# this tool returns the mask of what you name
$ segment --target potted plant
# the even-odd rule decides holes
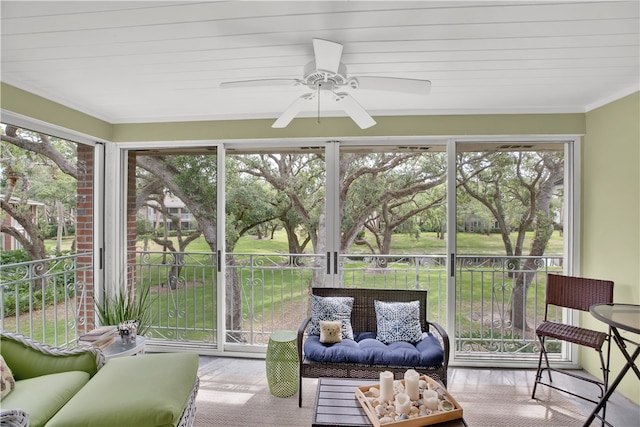
[[[144,335],[151,325],[152,320],[152,316],[150,300],[150,291],[149,287],[143,287],[137,297],[133,291],[120,289],[113,297],[106,297],[102,303],[96,303],[96,312],[101,325],[117,325],[124,322],[131,321],[137,322],[137,334]]]

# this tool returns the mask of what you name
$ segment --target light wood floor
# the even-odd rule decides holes
[[[535,374],[535,370],[523,369],[495,369],[450,367],[448,383],[467,383],[471,382],[481,385],[506,385],[521,386],[525,384],[532,386]],[[201,356],[200,361],[201,371],[205,371],[209,374],[219,373],[266,376],[265,360],[259,359]],[[607,407],[607,421],[617,427],[635,427],[640,426],[640,407],[616,392],[611,398]],[[571,387],[576,390],[581,390],[585,387],[584,383],[563,375],[553,375],[554,384]],[[593,407],[592,403],[566,395],[569,398],[575,402],[576,406],[582,410],[586,419]],[[596,421],[591,425],[598,426],[602,424]],[[587,385],[586,387],[596,388],[595,386]]]

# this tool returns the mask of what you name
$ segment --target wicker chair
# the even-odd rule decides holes
[[[353,297],[354,301],[351,316],[352,330],[360,332],[364,331],[377,332],[377,320],[374,305],[374,300],[402,302],[420,301],[420,321],[423,331],[430,331],[438,338],[443,349],[444,355],[443,364],[436,366],[410,366],[420,372],[442,383],[446,388],[450,345],[448,336],[441,325],[427,320],[426,309],[428,290],[376,289],[333,288],[314,287],[311,293],[323,297]],[[401,379],[408,366],[369,365],[345,363],[322,363],[310,360],[303,353],[303,342],[311,317],[307,317],[299,327],[297,340],[299,367],[299,407],[302,403],[302,378],[316,378],[325,377],[378,379],[381,371],[387,370],[393,372],[395,379]]]
[[[550,306],[579,310],[588,312],[591,305],[602,303],[613,303],[613,281],[549,274],[547,279],[547,283],[544,322],[537,327],[536,332],[541,345],[539,361],[531,398],[535,398],[537,385],[541,384],[571,395],[597,404],[598,400],[589,398],[572,391],[552,385],[551,370],[560,373],[597,385],[600,389],[601,397],[605,394],[608,386],[611,336],[611,329],[606,333],[569,325],[548,320]],[[570,371],[550,367],[545,341],[546,337],[591,348],[598,352],[604,377],[601,382]],[[543,370],[548,372],[549,382],[542,381]],[[606,342],[606,355],[602,354]],[[541,365],[544,356],[546,366]],[[603,421],[605,413],[605,408],[603,408]]]

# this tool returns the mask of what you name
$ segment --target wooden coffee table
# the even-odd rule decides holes
[[[319,378],[318,382],[316,398],[312,421],[312,427],[322,427],[330,426],[341,427],[364,426],[371,426],[372,424],[355,396],[355,388],[371,383],[376,384],[377,380],[334,378]],[[463,419],[460,419],[437,424],[438,427],[469,427]]]

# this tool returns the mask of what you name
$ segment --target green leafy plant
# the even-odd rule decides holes
[[[149,287],[143,287],[138,295],[133,292],[126,292],[121,289],[115,296],[106,298],[102,303],[96,303],[96,311],[101,325],[117,325],[122,322],[129,320],[134,320],[138,322],[137,334],[144,335],[151,325],[152,321],[152,315],[150,299],[150,291]]]

